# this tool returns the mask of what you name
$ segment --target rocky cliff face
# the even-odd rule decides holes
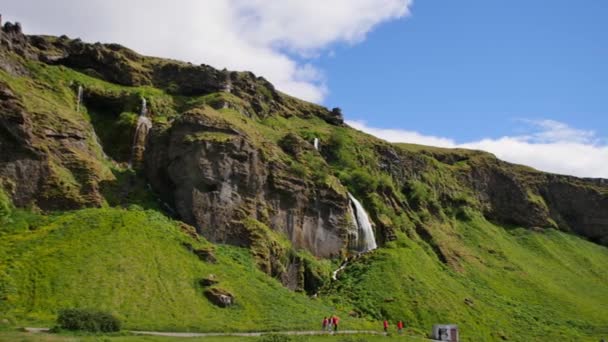
[[[154,131],[146,153],[146,173],[153,186],[167,196],[166,200],[172,202],[181,219],[198,227],[201,233],[212,241],[249,246],[251,238],[244,220],[253,218],[288,236],[296,248],[308,249],[316,255],[324,257],[337,256],[345,244],[344,237],[347,223],[345,221],[348,203],[345,193],[340,193],[330,188],[317,186],[306,179],[300,179],[289,174],[286,165],[279,160],[271,160],[262,148],[258,147],[247,134],[238,130],[221,120],[214,121],[208,113],[212,108],[185,112],[166,129]]]
[[[395,147],[378,145],[381,167],[393,176],[404,188],[405,193],[412,192],[408,185],[415,181],[423,181],[435,192],[440,205],[444,208],[468,206],[480,211],[490,220],[498,223],[537,229],[553,228],[574,233],[604,245],[608,245],[608,181],[601,179],[587,179],[543,173],[529,168],[504,162],[487,153],[475,151],[455,150],[417,147],[416,153],[404,145]],[[428,174],[441,171],[441,178],[429,179]],[[402,210],[408,210],[409,206],[405,205]]]
[[[19,206],[36,206],[40,208],[55,210],[71,209],[89,205],[100,206],[103,200],[100,190],[100,183],[112,176],[99,159],[100,150],[90,124],[84,120],[77,122],[60,121],[53,125],[49,124],[47,115],[54,114],[42,111],[29,110],[21,97],[16,94],[6,83],[0,82],[0,156],[0,177],[4,186],[12,196],[15,204]]]
[[[222,71],[206,66],[145,57],[116,44],[89,44],[63,37],[25,36],[17,25],[8,24],[3,28],[0,53],[0,179],[18,207],[36,206],[44,210],[60,210],[103,205],[109,201],[104,187],[117,185],[116,175],[124,172],[136,129],[136,107],[142,96],[150,100],[153,130],[143,139],[136,167],[140,180],[145,180],[170,213],[190,224],[212,241],[264,249],[260,257],[275,260],[261,266],[295,288],[315,281],[313,276],[303,278],[301,274],[314,272],[303,258],[291,258],[280,237],[286,237],[295,250],[304,249],[319,257],[334,257],[345,253],[349,222],[347,188],[361,198],[374,222],[379,242],[391,241],[399,231],[433,240],[432,234],[425,230],[428,216],[439,219],[471,209],[483,213],[489,220],[531,228],[555,228],[579,234],[599,243],[608,244],[608,185],[602,180],[586,180],[546,174],[500,161],[488,154],[474,151],[448,150],[387,143],[344,126],[340,109],[331,110],[281,94],[268,81],[251,73]],[[85,85],[83,112],[75,111],[76,87]],[[311,145],[312,138],[321,138],[320,152]],[[337,136],[349,138],[341,143]]]

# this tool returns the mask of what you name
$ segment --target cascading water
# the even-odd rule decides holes
[[[132,147],[132,152],[130,165],[135,166],[139,165],[143,160],[143,155],[145,150],[146,140],[149,132],[152,127],[152,122],[147,116],[147,102],[145,98],[142,98],[140,114],[136,126]]]
[[[147,101],[146,99],[142,97],[140,113],[140,117],[144,116],[143,117],[147,116]]]
[[[77,95],[77,112],[81,111],[80,110],[80,107],[82,102],[83,94],[83,89],[82,85],[80,85],[78,86]]]
[[[361,253],[369,251],[377,248],[377,246],[371,222],[361,203],[349,193],[348,195],[351,201],[353,211],[351,211],[352,218],[357,229],[356,234],[352,234],[355,239],[356,240],[351,242],[351,248]]]
[[[338,273],[344,270],[348,264],[348,259],[345,259],[342,263],[339,268],[332,272],[332,277],[331,275],[332,280],[336,281]]]
[[[319,150],[319,140],[318,138],[314,138],[313,143],[315,150]]]
[[[223,91],[227,93],[231,93],[232,91],[232,84],[231,80],[230,75],[229,73],[226,73],[225,83],[223,89]]]
[[[346,268],[351,261],[356,259],[363,254],[377,248],[374,232],[368,215],[361,204],[352,194],[348,193],[351,203],[349,210],[354,225],[354,229],[348,231],[349,249],[357,252],[358,254],[353,255],[352,258],[346,258],[342,263],[339,268],[332,272],[332,280],[337,280],[338,274]]]

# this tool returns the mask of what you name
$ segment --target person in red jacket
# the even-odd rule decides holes
[[[404,325],[402,321],[400,321],[402,320],[398,321],[397,325],[398,333],[401,334],[404,327]]]
[[[334,330],[334,332],[337,332],[338,330],[339,318],[337,316],[333,316],[332,319],[333,326]]]
[[[388,332],[389,324],[387,320],[386,319],[383,321],[383,325],[385,333],[387,333]]]
[[[325,331],[327,330],[328,325],[329,321],[327,317],[324,317],[323,321],[322,322],[322,330]]]

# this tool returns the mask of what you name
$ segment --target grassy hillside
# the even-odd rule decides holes
[[[571,235],[552,230],[540,233],[518,228],[508,229],[494,225],[477,216],[468,221],[451,221],[452,226],[448,233],[439,233],[439,249],[449,245],[458,252],[458,264],[454,267],[443,264],[428,246],[415,243],[404,236],[367,256],[361,262],[351,265],[327,293],[334,301],[351,303],[369,317],[395,319],[401,316],[409,326],[423,328],[439,322],[458,322],[465,340],[478,341],[505,339],[519,341],[542,340],[567,341],[596,341],[608,335],[608,268],[608,249]],[[433,229],[447,229],[438,224]]]
[[[203,241],[197,241],[180,231],[178,224],[153,211],[114,209],[88,209],[49,217],[19,213],[13,215],[11,223],[2,227],[0,238],[0,298],[0,313],[16,323],[51,325],[59,308],[90,307],[111,311],[123,320],[127,329],[185,330],[208,331],[233,331],[317,328],[323,316],[337,313],[344,318],[345,325],[364,327],[366,322],[349,320],[347,315],[319,300],[310,299],[302,294],[291,292],[256,268],[254,261],[247,250],[228,246],[211,246]],[[203,289],[197,282],[210,274],[216,275],[220,283],[216,286],[235,294],[237,304],[230,308],[219,308],[211,304],[203,295]],[[213,248],[218,262],[214,264],[202,261],[185,247],[184,243],[200,248]]]
[[[455,267],[442,263],[428,244],[414,242],[405,235],[351,264],[336,282],[321,293],[321,299],[311,299],[283,288],[280,284],[257,269],[248,250],[227,246],[213,246],[204,241],[197,241],[179,229],[179,224],[155,212],[132,209],[89,209],[50,216],[36,215],[21,211],[12,214],[0,232],[0,258],[5,261],[0,266],[2,315],[14,324],[51,326],[58,309],[66,307],[93,307],[111,311],[124,320],[127,329],[185,330],[206,331],[317,329],[320,317],[336,312],[344,319],[343,327],[377,329],[379,324],[370,322],[388,318],[392,321],[403,319],[407,326],[422,335],[436,322],[455,322],[461,326],[463,339],[479,341],[505,338],[516,341],[536,340],[548,337],[555,340],[595,341],[607,334],[608,290],[608,250],[574,236],[551,230],[541,233],[516,228],[507,230],[476,217],[468,221],[452,221],[454,233],[447,234],[439,243],[457,248],[460,257]],[[233,308],[223,309],[211,305],[203,295],[198,280],[214,273],[220,281],[218,286],[235,294],[237,303]],[[212,248],[218,260],[217,265],[202,261],[184,247],[184,243],[203,249]],[[345,313],[353,309],[364,319],[352,319]],[[447,228],[437,224],[434,228],[438,230]]]

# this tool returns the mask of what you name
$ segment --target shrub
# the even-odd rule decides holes
[[[119,331],[121,327],[121,323],[119,319],[109,313],[95,310],[72,308],[70,309],[64,309],[59,312],[57,322],[60,328],[70,330],[79,330],[93,332],[112,332]]]
[[[346,131],[338,129],[333,132],[326,145],[327,153],[327,158],[330,163],[335,164],[343,168],[354,168],[357,164],[352,148],[353,144],[352,139]]]

